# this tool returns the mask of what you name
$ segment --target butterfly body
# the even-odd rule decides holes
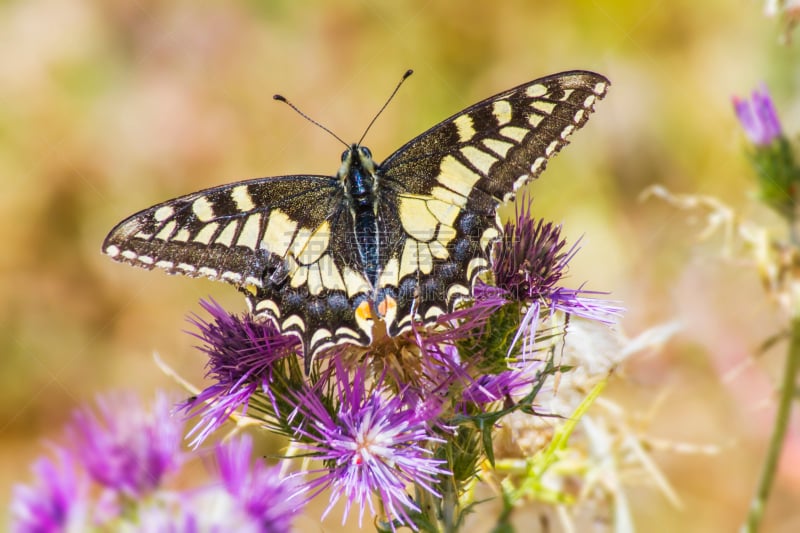
[[[245,295],[252,311],[273,321],[283,331],[302,339],[307,366],[318,351],[343,342],[366,346],[372,342],[376,319],[384,322],[387,333],[393,337],[409,329],[413,323],[429,324],[471,295],[476,278],[490,267],[492,247],[503,231],[496,214],[500,203],[513,199],[517,189],[542,172],[548,160],[567,143],[566,138],[585,123],[595,101],[604,96],[609,80],[591,72],[573,71],[542,78],[490,97],[448,118],[406,144],[378,165],[367,148],[356,143],[347,148],[336,176],[295,175],[241,181],[186,195],[141,211],[118,224],[107,237],[102,250],[112,258],[148,269],[159,268],[171,273],[222,280],[237,286]]]
[[[354,144],[342,154],[343,163],[338,175],[342,181],[345,193],[353,219],[354,233],[353,238],[357,245],[360,258],[367,278],[373,287],[377,284],[379,244],[377,238],[379,229],[378,224],[379,178],[376,174],[376,168],[369,149]]]

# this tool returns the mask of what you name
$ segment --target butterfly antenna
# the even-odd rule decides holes
[[[279,94],[275,94],[273,98],[286,104],[292,108],[296,112],[305,119],[323,130],[328,133],[344,145],[349,148],[349,145],[338,136],[332,131],[315,120],[311,118],[299,109],[285,97]]]
[[[363,140],[366,136],[368,132],[377,119],[382,113],[394,97],[398,91],[405,80],[413,74],[413,69],[408,69],[403,75],[401,79],[389,97],[384,104],[373,118],[367,127],[362,136],[359,140],[357,144],[360,145]]]

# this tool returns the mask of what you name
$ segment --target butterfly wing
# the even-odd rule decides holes
[[[370,289],[363,275],[358,253],[351,236],[353,232],[352,216],[344,206],[341,187],[335,178],[321,176],[286,176],[245,181],[209,189],[174,199],[141,211],[118,224],[106,238],[102,249],[114,259],[147,269],[160,268],[170,273],[226,281],[240,288],[246,295],[253,312],[270,318],[283,332],[297,335],[304,343],[308,361],[322,347],[343,342],[367,345],[371,342],[372,322],[356,318],[354,311],[368,297]]]
[[[429,323],[442,313],[452,309],[460,299],[470,296],[477,276],[490,267],[490,250],[502,230],[496,215],[498,204],[513,199],[518,189],[543,171],[549,159],[568,143],[567,137],[586,123],[596,101],[605,95],[609,81],[601,75],[584,71],[570,71],[535,80],[486,99],[450,117],[404,145],[379,166],[385,198],[380,205],[382,221],[399,219],[395,228],[386,228],[384,268],[379,290],[379,302],[392,302],[393,309],[386,316],[389,334],[395,335],[408,328],[413,320]]]

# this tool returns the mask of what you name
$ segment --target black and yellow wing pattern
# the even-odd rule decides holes
[[[503,230],[496,216],[499,204],[513,200],[517,190],[544,170],[548,160],[567,144],[569,135],[586,123],[596,101],[604,96],[610,83],[603,76],[587,71],[570,71],[531,81],[482,101],[450,117],[404,145],[379,165],[367,148],[353,143],[342,155],[342,162],[336,176],[286,176],[242,181],[189,194],[143,210],[118,224],[106,238],[102,250],[114,259],[148,269],[158,268],[173,274],[207,277],[236,285],[245,295],[253,312],[271,319],[280,330],[302,339],[307,366],[319,350],[342,343],[370,345],[376,320],[382,320],[391,337],[410,329],[412,323],[429,324],[470,296],[477,277],[490,267],[492,246]]]

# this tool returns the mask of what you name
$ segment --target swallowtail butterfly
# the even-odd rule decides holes
[[[147,269],[160,268],[169,273],[227,281],[243,292],[253,313],[271,319],[281,331],[301,338],[307,367],[319,350],[342,343],[369,346],[377,320],[383,321],[388,335],[395,336],[409,329],[413,323],[430,324],[470,295],[479,275],[490,268],[491,250],[502,229],[496,213],[499,205],[515,198],[515,191],[542,172],[550,158],[566,145],[568,136],[586,123],[596,101],[604,96],[610,81],[601,75],[585,71],[569,71],[534,80],[481,101],[448,118],[410,141],[378,165],[368,148],[357,143],[347,146],[336,176],[294,175],[241,181],[196,192],[145,209],[119,223],[106,238],[102,250],[113,259]]]

